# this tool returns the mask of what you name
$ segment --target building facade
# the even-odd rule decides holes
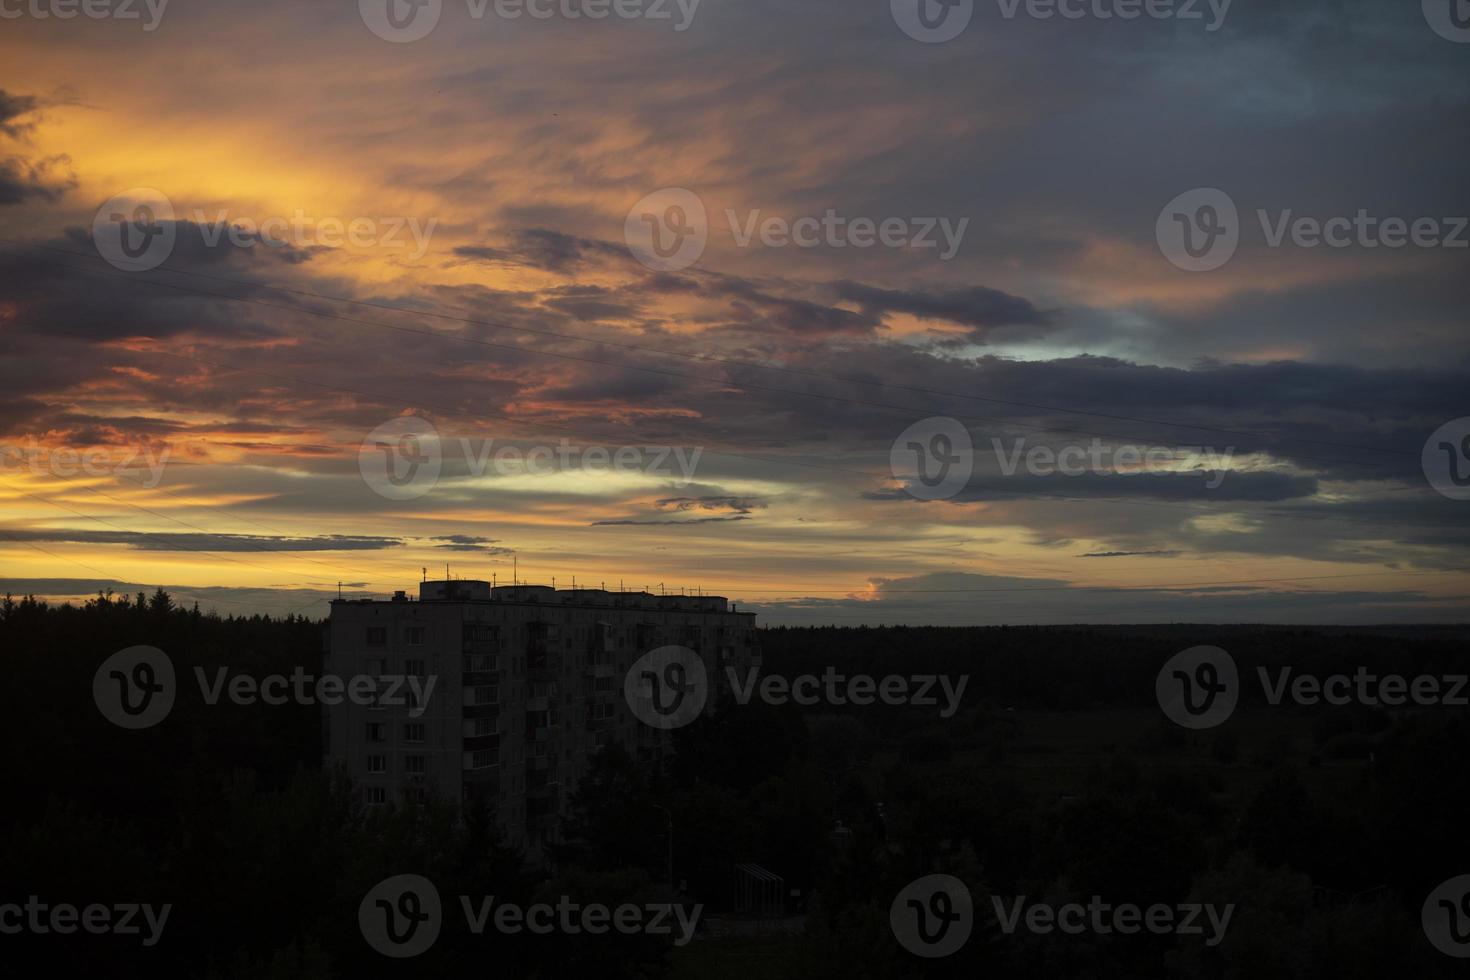
[[[712,705],[727,685],[725,669],[733,666],[741,674],[761,661],[753,614],[735,611],[725,598],[516,585],[495,587],[480,580],[422,582],[417,602],[400,591],[390,600],[336,600],[331,604],[325,672],[340,676],[415,677],[435,684],[423,703],[354,704],[351,700],[323,709],[324,748],[327,764],[345,769],[361,802],[370,806],[405,799],[483,800],[494,808],[509,842],[536,858],[555,837],[558,815],[595,754],[613,741],[650,763],[667,751],[669,733],[647,726],[634,717],[624,696],[624,681],[632,664],[647,651],[673,645],[693,650],[705,664]],[[408,697],[411,687],[399,683],[399,694]]]

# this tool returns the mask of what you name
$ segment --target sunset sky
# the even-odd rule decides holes
[[[510,18],[450,0],[425,38],[389,42],[370,30],[372,4],[171,0],[151,31],[143,20],[6,16],[0,34],[0,591],[61,598],[159,587],[222,613],[325,613],[328,596],[413,590],[423,571],[489,580],[717,592],[760,612],[760,623],[1441,622],[1470,619],[1470,501],[1436,491],[1424,471],[1430,434],[1470,414],[1470,180],[1470,47],[1433,31],[1419,2],[1316,4],[1235,0],[1222,22],[1170,19],[1035,18],[980,0],[959,36],[929,44],[900,29],[902,0],[667,2],[670,17]],[[1219,188],[1238,209],[1238,249],[1218,269],[1179,269],[1159,239],[1171,201],[1198,188]],[[1334,246],[1272,237],[1282,220],[1348,218],[1432,220],[1443,242]],[[935,500],[893,458],[951,418],[974,443],[973,475]],[[378,432],[432,425],[438,482],[407,500],[374,478]],[[147,270],[112,262],[97,229],[161,199],[172,209],[168,257]],[[1177,450],[1174,460],[1070,475],[1005,469],[1008,452],[1091,446],[1113,457],[1120,446]],[[705,212],[698,260],[660,269],[628,234],[691,196]],[[572,461],[540,472],[482,461],[564,441]],[[807,221],[810,247],[758,229],[831,215],[846,240]],[[861,219],[904,242],[859,242]],[[593,465],[637,446],[637,466]]]

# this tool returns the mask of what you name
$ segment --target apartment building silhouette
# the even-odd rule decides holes
[[[558,815],[595,754],[613,741],[652,765],[668,750],[669,734],[636,719],[624,697],[624,681],[632,664],[644,653],[667,646],[686,647],[704,661],[712,706],[726,686],[726,667],[743,672],[761,662],[753,614],[735,611],[725,598],[517,585],[492,587],[487,581],[453,580],[422,582],[417,602],[400,591],[390,600],[338,599],[331,604],[325,671],[335,675],[434,677],[434,688],[423,704],[341,704],[323,708],[324,752],[328,765],[345,769],[360,803],[373,806],[406,799],[484,800],[495,808],[508,840],[535,860],[555,837]]]

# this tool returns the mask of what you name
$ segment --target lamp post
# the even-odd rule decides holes
[[[657,804],[650,804],[655,808],[660,810],[665,814],[667,821],[667,869],[668,881],[671,897],[674,892],[673,857],[673,824],[671,812],[664,806]]]

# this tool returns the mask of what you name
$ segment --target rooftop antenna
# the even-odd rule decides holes
[[[518,584],[518,556],[513,554],[513,584]]]
[[[422,576],[422,581],[427,582],[427,570],[426,566],[421,568]]]
[[[446,581],[450,580],[449,562],[446,562],[445,567],[445,577]]]
[[[498,573],[492,572],[492,588],[496,587],[498,579]]]
[[[338,599],[341,600],[342,598],[342,582],[343,581],[339,580],[338,585]]]

